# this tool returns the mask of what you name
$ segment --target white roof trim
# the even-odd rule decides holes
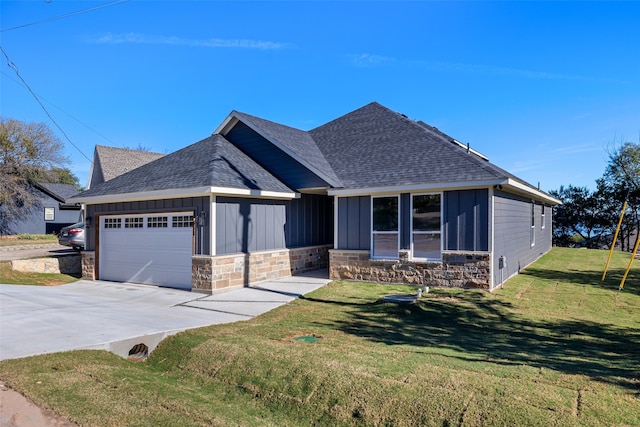
[[[226,133],[239,121],[243,123],[270,142],[270,143],[301,164],[316,175],[329,184],[333,186],[339,185],[339,183],[328,177],[322,172],[302,158],[298,156],[290,150],[273,139],[261,131],[261,129],[256,127],[251,123],[243,121],[242,118],[235,115],[239,112],[233,111],[227,119],[216,129],[216,133],[220,133],[221,135],[226,136]],[[285,125],[278,124],[281,126],[287,126]]]
[[[541,191],[530,187],[512,179],[513,178],[508,178],[506,184],[502,184],[510,187],[518,193],[533,196],[537,199],[549,202],[549,203],[559,205],[563,203],[561,201]]]
[[[136,201],[163,199],[169,199],[189,197],[208,196],[212,194],[246,197],[278,199],[292,199],[299,198],[301,194],[294,192],[287,192],[269,191],[223,187],[206,186],[202,187],[181,189],[169,189],[131,193],[115,194],[70,198],[69,201],[76,203],[94,204]]]
[[[383,187],[376,187],[349,189],[329,189],[328,193],[329,195],[341,197],[377,194],[392,194],[413,192],[420,191],[434,191],[457,190],[477,188],[487,188],[496,185],[505,184],[505,180],[486,180],[488,181],[466,182],[430,183]]]
[[[520,194],[553,204],[561,204],[561,201],[550,196],[543,192],[518,182],[510,178],[503,179],[479,181],[469,182],[471,181],[438,183],[418,184],[395,186],[346,189],[329,189],[327,195],[341,197],[358,196],[409,193],[421,191],[431,191],[435,192],[439,191],[472,189],[481,188],[487,188],[500,185],[504,190],[513,192]]]

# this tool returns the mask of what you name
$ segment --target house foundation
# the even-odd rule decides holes
[[[192,291],[210,293],[215,290],[248,285],[298,274],[308,271],[327,268],[329,263],[328,245],[308,247],[255,252],[255,253],[214,256],[196,255],[192,257]]]
[[[491,257],[489,253],[483,252],[443,252],[441,262],[422,262],[409,260],[408,252],[402,250],[398,260],[384,260],[370,259],[370,252],[366,250],[347,250],[331,249],[329,253],[329,269],[330,279],[378,282],[383,283],[397,283],[423,286],[471,288],[491,290]]]

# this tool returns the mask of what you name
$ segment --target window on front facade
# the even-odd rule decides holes
[[[373,212],[372,213],[372,257],[377,258],[398,258],[399,244],[399,233],[398,228],[399,222],[398,211],[399,199],[396,195],[391,197],[376,197],[372,199]]]
[[[441,260],[441,196],[438,194],[430,195],[414,195],[412,198],[412,250],[413,258],[437,260]]]

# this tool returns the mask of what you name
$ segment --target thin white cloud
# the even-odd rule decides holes
[[[353,65],[364,67],[371,66],[375,66],[395,61],[395,58],[388,57],[379,55],[368,54],[360,54],[348,55]]]
[[[220,38],[202,39],[191,39],[172,36],[160,36],[143,34],[130,32],[131,33],[109,33],[89,39],[91,43],[106,44],[147,44],[196,47],[217,48],[259,49],[260,50],[275,50],[288,47],[289,45],[285,43],[258,40],[242,39],[224,39]]]
[[[512,76],[533,79],[562,80],[585,81],[594,81],[610,83],[627,84],[627,81],[607,78],[602,78],[579,75],[567,74],[505,67],[477,64],[439,62],[426,61],[413,61],[414,63],[422,65],[435,70],[464,72],[478,74],[497,75]]]

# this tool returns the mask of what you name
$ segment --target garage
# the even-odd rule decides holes
[[[191,290],[191,259],[193,251],[193,211],[182,212],[117,215],[101,215],[99,221],[99,279],[111,281],[147,284]]]

